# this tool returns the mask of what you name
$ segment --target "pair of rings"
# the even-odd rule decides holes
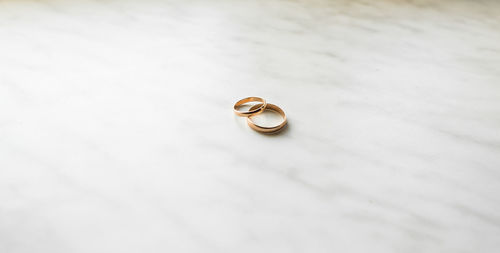
[[[275,133],[282,129],[287,123],[287,119],[285,114],[283,110],[279,107],[273,104],[268,103],[263,99],[259,97],[247,97],[236,102],[233,108],[236,115],[244,117],[247,117],[247,123],[253,130],[264,133]],[[252,119],[252,117],[261,113],[266,110],[270,110],[274,111],[278,113],[282,116],[283,120],[280,124],[273,126],[262,126],[255,123]],[[254,105],[247,111],[242,111],[238,110],[238,107],[245,104],[251,102],[260,102]]]

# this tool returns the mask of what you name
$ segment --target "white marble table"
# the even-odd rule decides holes
[[[471,1],[283,1],[267,0],[245,1],[166,1],[0,0],[0,253],[146,252],[305,252],[309,253],[336,252],[500,252],[500,1]],[[289,128],[277,136],[262,136],[246,126],[244,119],[233,116],[232,105],[238,98],[259,95],[283,107],[290,119]]]

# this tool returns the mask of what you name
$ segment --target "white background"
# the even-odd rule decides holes
[[[85,252],[317,252],[497,252],[500,248],[500,5],[499,1],[336,1],[332,0],[292,1],[263,0],[249,1],[100,1],[0,0],[0,253],[40,252],[54,253]],[[232,110],[233,103],[246,96],[260,96],[282,107],[289,116],[289,127],[278,136],[265,136],[252,131]]]

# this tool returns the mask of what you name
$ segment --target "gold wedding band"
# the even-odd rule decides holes
[[[233,108],[236,115],[244,117],[249,117],[249,116],[258,114],[264,111],[267,105],[266,101],[264,99],[257,97],[248,97],[243,99],[242,99],[237,102],[236,103]],[[260,104],[257,104],[253,106],[247,111],[238,111],[237,107],[249,102],[260,102]]]
[[[273,104],[268,103],[267,106],[265,106],[263,110],[269,109],[277,112],[282,116],[283,120],[283,122],[276,126],[268,127],[260,126],[254,123],[251,119],[253,115],[247,117],[247,122],[250,127],[256,131],[264,133],[274,133],[282,129],[287,123],[287,119],[285,114],[283,110],[279,107]],[[249,111],[251,111],[262,107],[262,104],[259,104],[252,106]]]

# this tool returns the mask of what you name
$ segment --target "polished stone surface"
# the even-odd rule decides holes
[[[324,0],[188,1],[106,1],[4,0],[0,2],[0,253],[138,252],[382,252],[498,252],[500,248],[500,1],[361,1]],[[289,127],[278,136],[259,135],[246,126],[244,119],[232,115],[232,103],[245,96],[261,96],[282,107],[289,114]]]

